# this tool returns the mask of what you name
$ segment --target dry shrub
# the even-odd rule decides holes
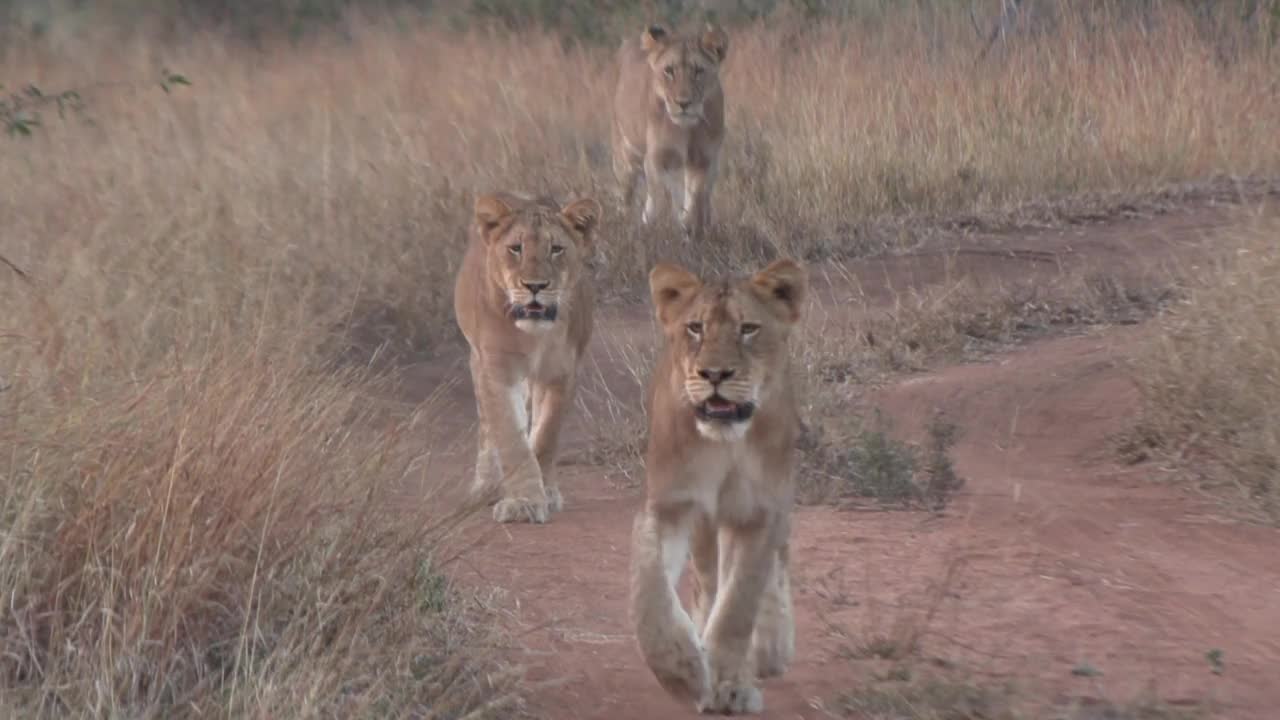
[[[638,486],[641,481],[648,435],[647,402],[652,373],[657,361],[658,347],[651,344],[642,345],[633,341],[604,336],[595,340],[607,359],[603,364],[591,358],[581,371],[576,407],[588,440],[584,460],[605,470],[607,474],[625,486]],[[606,374],[606,368],[614,368],[611,373]]]
[[[1245,503],[1275,523],[1280,521],[1280,432],[1280,313],[1280,247],[1276,246],[1280,223],[1272,218],[1226,233],[1219,239],[1222,255],[1202,269],[1188,284],[1187,295],[1160,321],[1158,333],[1134,361],[1134,376],[1144,400],[1143,418],[1129,450],[1145,452],[1153,449],[1194,471],[1212,487],[1234,489]]]
[[[433,717],[490,716],[512,701],[513,677],[486,656],[482,647],[494,641],[479,593],[453,587],[442,572],[444,543],[469,511],[444,501],[405,437],[424,417],[387,418],[368,399],[379,384],[364,374],[319,372],[285,353],[259,357],[251,347],[231,344],[159,366],[146,382],[93,384],[55,398],[42,392],[22,366],[0,401],[0,580],[6,592],[0,619],[0,710],[25,717]],[[414,497],[416,510],[404,511],[405,497]]]

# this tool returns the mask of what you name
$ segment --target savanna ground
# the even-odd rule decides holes
[[[642,665],[625,626],[626,539],[643,478],[643,388],[655,346],[642,280],[656,258],[742,272],[783,253],[809,261],[815,288],[795,354],[805,383],[802,497],[794,537],[799,653],[792,671],[765,686],[768,718],[1269,718],[1277,705],[1280,483],[1280,288],[1274,200],[1280,175],[1280,8],[1270,2],[1000,3],[620,3],[602,14],[589,1],[450,3],[329,17],[341,3],[135,5],[122,0],[56,11],[43,3],[2,3],[0,219],[0,713],[17,717],[681,717]],[[509,188],[600,196],[607,208],[595,273],[605,295],[562,460],[567,509],[546,526],[496,526],[455,492],[469,477],[475,412],[448,300],[475,192]],[[612,196],[608,136],[612,44],[654,16],[692,16],[714,6],[732,35],[724,76],[731,114],[713,238],[691,249],[668,227],[642,231]]]

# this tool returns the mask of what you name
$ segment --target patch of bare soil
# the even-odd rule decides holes
[[[961,426],[954,462],[967,484],[943,514],[797,509],[793,535],[798,657],[785,677],[765,683],[766,718],[824,718],[835,695],[875,684],[893,662],[875,658],[900,652],[918,667],[955,668],[982,685],[1014,681],[1040,707],[1071,698],[1131,698],[1147,690],[1181,704],[1212,703],[1216,716],[1243,720],[1272,718],[1280,704],[1280,634],[1280,532],[1223,519],[1211,501],[1154,481],[1155,467],[1120,465],[1110,441],[1131,424],[1138,398],[1119,362],[1145,329],[1140,324],[1035,340],[980,363],[953,366],[895,381],[868,394],[905,436],[914,436],[938,408]],[[641,489],[609,481],[600,467],[566,464],[561,469],[567,508],[544,526],[479,524],[480,543],[460,561],[460,579],[477,578],[503,586],[520,646],[511,651],[544,686],[533,693],[531,710],[547,718],[613,720],[694,717],[693,711],[669,699],[644,666],[628,630],[626,600],[629,530]],[[853,264],[845,274],[817,272],[824,312],[850,312],[851,297],[888,299],[893,292],[951,274],[1020,278],[1071,262],[1118,274],[1158,258],[1192,258],[1204,233],[1229,221],[1221,210],[1201,209],[1095,227],[1019,234],[972,235],[948,250]],[[448,423],[432,430],[433,471],[456,474],[460,487],[470,481],[475,413],[462,352],[413,371],[410,401],[436,393]],[[592,360],[606,383],[629,373],[609,348],[652,345],[653,328],[644,307],[628,307],[599,318]],[[564,456],[578,458],[589,434],[575,411]],[[1205,657],[1212,649],[1221,651],[1220,675]]]

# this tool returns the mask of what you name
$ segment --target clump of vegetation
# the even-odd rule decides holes
[[[926,427],[926,439],[920,446],[892,438],[890,422],[877,409],[871,420],[844,439],[824,438],[810,445],[800,475],[800,497],[802,502],[856,503],[869,501],[882,507],[913,508],[941,511],[965,482],[954,470],[950,452],[957,439],[958,428],[939,414],[934,416]]]
[[[1141,422],[1128,439],[1128,451],[1135,459],[1154,455],[1170,461],[1205,484],[1273,522],[1280,523],[1280,428],[1275,409],[1280,406],[1280,317],[1275,310],[1280,300],[1280,249],[1275,242],[1280,226],[1274,220],[1261,221],[1247,230],[1235,230],[1219,240],[1220,255],[1191,276],[1183,297],[1159,322],[1159,332],[1133,362],[1133,376],[1141,392],[1144,408]]]
[[[995,689],[976,684],[948,681],[939,677],[884,684],[875,684],[842,694],[837,699],[837,709],[843,717],[870,720],[1019,720],[1010,707],[1010,692],[1006,689]]]
[[[1044,707],[1044,703],[1032,702],[1015,686],[952,679],[934,674],[917,677],[907,669],[899,667],[892,672],[887,682],[878,682],[838,695],[834,709],[844,717],[859,720],[1064,720],[1198,720],[1208,716],[1202,707],[1175,704],[1151,698],[1122,702],[1096,698],[1067,700],[1051,707]]]

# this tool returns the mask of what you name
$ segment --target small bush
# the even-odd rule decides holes
[[[955,473],[949,453],[957,438],[957,427],[937,414],[928,425],[923,446],[906,443],[890,437],[890,422],[877,409],[872,422],[866,423],[846,440],[825,438],[810,448],[801,472],[801,502],[856,502],[869,500],[878,505],[939,511],[945,508],[953,494],[963,486],[964,480]]]
[[[1229,490],[1248,507],[1273,522],[1280,523],[1280,381],[1280,255],[1280,223],[1270,220],[1220,238],[1222,256],[1202,269],[1186,289],[1186,296],[1160,320],[1158,333],[1133,362],[1133,375],[1142,395],[1144,411],[1140,425],[1130,438],[1129,452],[1154,453],[1177,463],[1213,488]]]

